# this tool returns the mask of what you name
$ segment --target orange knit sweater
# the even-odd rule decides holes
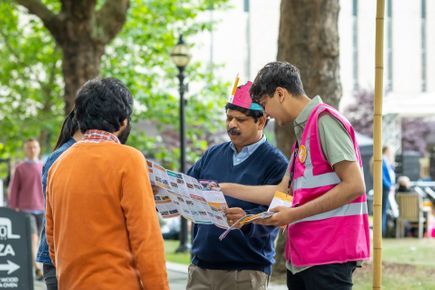
[[[166,275],[163,240],[160,230],[145,160],[142,154],[134,148],[112,142],[101,143],[79,143],[74,145],[55,162],[49,171],[47,190],[46,234],[51,257],[57,269],[57,275],[60,290],[103,290],[169,289]]]

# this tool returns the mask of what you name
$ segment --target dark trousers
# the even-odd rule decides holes
[[[289,290],[351,290],[353,285],[352,280],[352,274],[356,267],[356,262],[347,262],[349,263],[320,265],[311,267],[301,272],[293,274],[287,269],[287,286]]]
[[[47,289],[48,290],[58,290],[58,285],[56,275],[56,269],[53,265],[47,264],[43,264],[43,273],[44,279]]]

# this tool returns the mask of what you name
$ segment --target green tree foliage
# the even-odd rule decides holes
[[[21,145],[24,138],[54,135],[55,131],[62,119],[62,109],[63,105],[62,98],[60,62],[59,63],[60,54],[52,39],[38,19],[31,16],[22,17],[25,11],[9,1],[1,1],[0,6],[0,127],[0,157],[5,157],[21,153]]]
[[[134,125],[129,144],[138,148],[146,154],[169,167],[176,169],[178,165],[178,106],[179,102],[177,74],[177,70],[169,57],[172,47],[176,44],[179,32],[183,34],[188,44],[195,34],[208,30],[211,23],[198,20],[198,16],[208,9],[210,0],[185,1],[167,0],[131,0],[127,21],[122,30],[107,48],[101,62],[101,75],[117,77],[126,83],[133,93],[135,101]],[[2,105],[0,109],[0,154],[14,156],[19,150],[21,140],[29,136],[48,136],[49,143],[53,144],[58,132],[63,116],[61,61],[61,55],[49,33],[37,18],[28,14],[24,9],[9,0],[0,2],[0,55],[3,60],[0,64],[0,96]],[[193,162],[210,144],[213,135],[224,127],[223,116],[223,108],[228,85],[215,78],[207,69],[206,65],[196,62],[194,56],[186,71],[186,80],[189,84],[190,89],[186,94],[187,103],[186,112],[188,161]],[[60,7],[57,1],[47,0],[42,2],[54,11]],[[214,9],[224,9],[226,0],[214,1]],[[101,6],[103,1],[99,1],[97,7]],[[45,151],[49,150],[47,145]]]
[[[130,143],[150,156],[170,167],[176,169],[178,165],[179,153],[178,133],[179,127],[179,101],[177,73],[177,69],[169,58],[170,51],[176,45],[178,33],[182,31],[188,44],[194,34],[209,29],[210,23],[197,21],[198,13],[203,12],[208,8],[208,1],[194,1],[182,2],[170,0],[154,0],[145,6],[139,1],[132,1],[127,23],[112,45],[108,48],[102,62],[102,75],[114,75],[125,81],[132,92],[137,103],[134,121],[140,123],[134,129]],[[187,102],[186,110],[187,146],[188,161],[192,162],[208,147],[211,140],[211,136],[224,126],[222,115],[228,84],[224,84],[209,73],[205,65],[195,61],[195,55],[193,61],[187,66],[186,77],[190,89],[185,95]],[[149,136],[150,126],[157,126],[159,134],[155,136]],[[145,125],[141,120],[148,120]]]

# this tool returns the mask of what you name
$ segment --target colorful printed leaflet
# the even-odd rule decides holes
[[[227,221],[225,214],[223,210],[228,207],[225,198],[223,194],[220,190],[210,189],[206,187],[202,191],[203,196],[207,201],[207,203],[211,211],[209,212],[210,220],[212,223],[219,227],[226,229],[230,227]]]
[[[168,181],[166,177],[166,169],[153,161],[147,160],[147,164],[149,172],[149,176],[150,180],[152,186],[157,186],[161,188],[167,189],[171,189],[170,188]]]
[[[225,229],[229,228],[223,209],[227,207],[226,201],[222,192],[217,188],[209,189],[203,187],[199,181],[192,177],[175,171],[167,170],[160,165],[152,161],[147,161],[150,179],[154,193],[157,211],[161,214],[163,218],[168,218],[180,215],[199,224],[214,224]]]
[[[270,205],[269,206],[268,211],[269,211],[274,208],[280,206],[290,207],[292,206],[293,196],[283,192],[277,191],[276,191],[274,195],[274,197]]]
[[[273,215],[273,212],[271,212],[265,211],[267,212],[263,212],[255,214],[250,214],[246,215],[237,221],[238,224],[242,226],[246,224],[248,224],[256,220],[260,219],[264,219],[269,217]]]
[[[182,216],[190,220],[194,220],[195,212],[195,208],[193,208],[193,202],[187,193],[184,181],[181,173],[176,172],[168,170],[166,170],[167,177],[170,187],[168,191],[170,193],[172,201],[175,201],[179,207],[179,211]]]
[[[181,174],[185,184],[185,188],[192,202],[193,206],[191,210],[195,223],[210,224],[209,212],[209,208],[207,202],[202,194],[202,187],[198,181],[194,178],[184,174]]]
[[[273,199],[267,211],[255,214],[248,214],[242,217],[238,220],[230,227],[224,232],[220,235],[219,240],[223,240],[228,234],[232,230],[237,229],[245,225],[253,222],[256,220],[270,218],[274,213],[270,210],[279,206],[292,207],[292,196],[288,194],[282,192],[276,191]]]
[[[155,187],[155,193],[154,197],[156,205],[157,211],[165,218],[176,217],[180,215],[178,208],[172,201],[170,197],[170,194],[165,189],[157,187]]]

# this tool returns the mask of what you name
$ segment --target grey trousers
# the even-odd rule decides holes
[[[269,282],[269,277],[265,272],[250,270],[220,270],[204,269],[192,264],[190,264],[188,272],[188,281],[186,290],[266,290]]]

